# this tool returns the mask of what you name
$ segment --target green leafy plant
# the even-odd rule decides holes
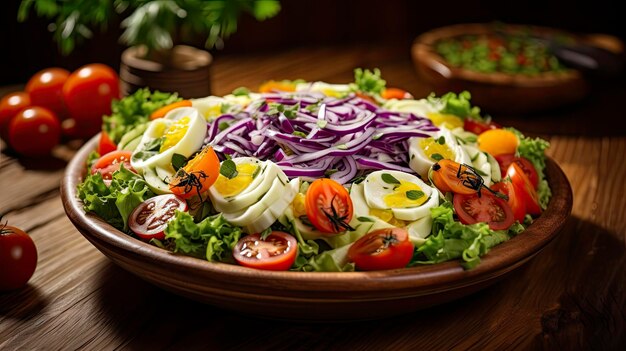
[[[102,31],[107,29],[107,25],[117,16],[122,17],[121,26],[124,30],[120,38],[121,42],[129,46],[142,45],[146,46],[149,52],[168,51],[177,42],[193,35],[206,35],[205,47],[223,47],[223,39],[236,32],[238,18],[243,13],[247,13],[259,20],[264,20],[275,16],[280,10],[279,0],[23,0],[18,11],[18,21],[26,21],[32,9],[39,16],[53,20],[49,27],[63,54],[70,54],[77,44],[92,37],[94,27]]]

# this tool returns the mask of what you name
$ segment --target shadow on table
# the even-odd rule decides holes
[[[124,347],[132,349],[326,349],[331,347],[341,349],[431,349],[508,347],[577,349],[599,347],[610,350],[626,343],[623,333],[626,319],[624,315],[625,300],[626,264],[624,246],[618,235],[589,222],[572,217],[559,237],[530,262],[491,287],[470,296],[439,306],[401,316],[374,321],[343,323],[308,323],[260,319],[198,303],[164,291],[141,280],[111,263],[101,277],[103,287],[99,291],[102,308],[121,339],[126,340]]]
[[[40,314],[46,307],[50,301],[49,301],[48,297],[44,296],[38,288],[31,285],[32,284],[28,284],[24,287],[17,290],[5,292],[0,292],[0,317],[15,318],[26,321]]]

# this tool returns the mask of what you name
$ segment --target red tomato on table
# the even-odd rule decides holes
[[[0,268],[0,291],[12,290],[20,288],[25,285],[34,273],[37,263],[37,251],[34,242],[25,232],[18,228],[4,224],[0,224]]]
[[[25,92],[14,92],[4,96],[0,101],[0,137],[7,142],[9,141],[9,126],[11,121],[15,115],[22,110],[30,106],[31,106],[31,100],[29,94]]]
[[[63,119],[66,115],[66,110],[62,90],[70,72],[61,68],[54,67],[42,70],[33,75],[26,85],[25,91],[30,94],[31,101],[33,106],[38,106],[47,108],[56,114],[58,118]]]
[[[111,114],[111,100],[120,98],[119,79],[115,71],[106,65],[100,64],[89,64],[78,69],[69,76],[63,88],[63,94],[64,100],[71,118],[75,120],[78,136],[87,137],[96,134],[101,128],[102,120],[102,116]]]
[[[60,123],[55,114],[49,110],[42,107],[30,107],[19,112],[12,120],[9,127],[10,132],[9,141],[10,145],[20,154],[26,156],[43,156],[49,154],[53,148],[59,143],[61,131]]]

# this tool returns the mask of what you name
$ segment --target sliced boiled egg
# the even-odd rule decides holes
[[[431,137],[414,137],[409,139],[409,155],[410,159],[409,163],[410,167],[424,179],[428,176],[428,172],[431,166],[436,162],[442,159],[449,159],[462,164],[471,164],[471,160],[461,145],[457,141],[455,136],[445,126],[441,126],[439,131],[433,133]]]
[[[347,95],[351,92],[351,87],[347,84],[333,84],[317,81],[319,82],[307,83],[301,83],[296,85],[296,91],[307,91],[320,92],[327,96],[332,97],[343,97]]]
[[[133,153],[131,160],[131,164],[133,168],[143,173],[146,168],[167,170],[168,175],[173,176],[173,169],[171,166],[172,155],[179,154],[188,158],[201,148],[207,131],[207,125],[204,119],[200,115],[198,110],[192,107],[181,107],[168,112],[165,117],[153,120],[145,131],[139,144]]]

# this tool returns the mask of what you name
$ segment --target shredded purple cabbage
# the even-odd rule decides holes
[[[205,143],[213,146],[214,150],[223,156],[227,154],[233,157],[246,156],[273,160],[290,178],[299,177],[310,180],[327,176],[344,185],[366,170],[389,169],[414,173],[408,166],[408,138],[413,137],[427,137],[430,133],[438,130],[429,119],[409,113],[391,112],[353,95],[339,99],[312,92],[293,93],[277,93],[263,94],[261,98],[252,102],[240,113],[223,115],[210,122]],[[276,108],[280,103],[284,112],[278,112]]]

